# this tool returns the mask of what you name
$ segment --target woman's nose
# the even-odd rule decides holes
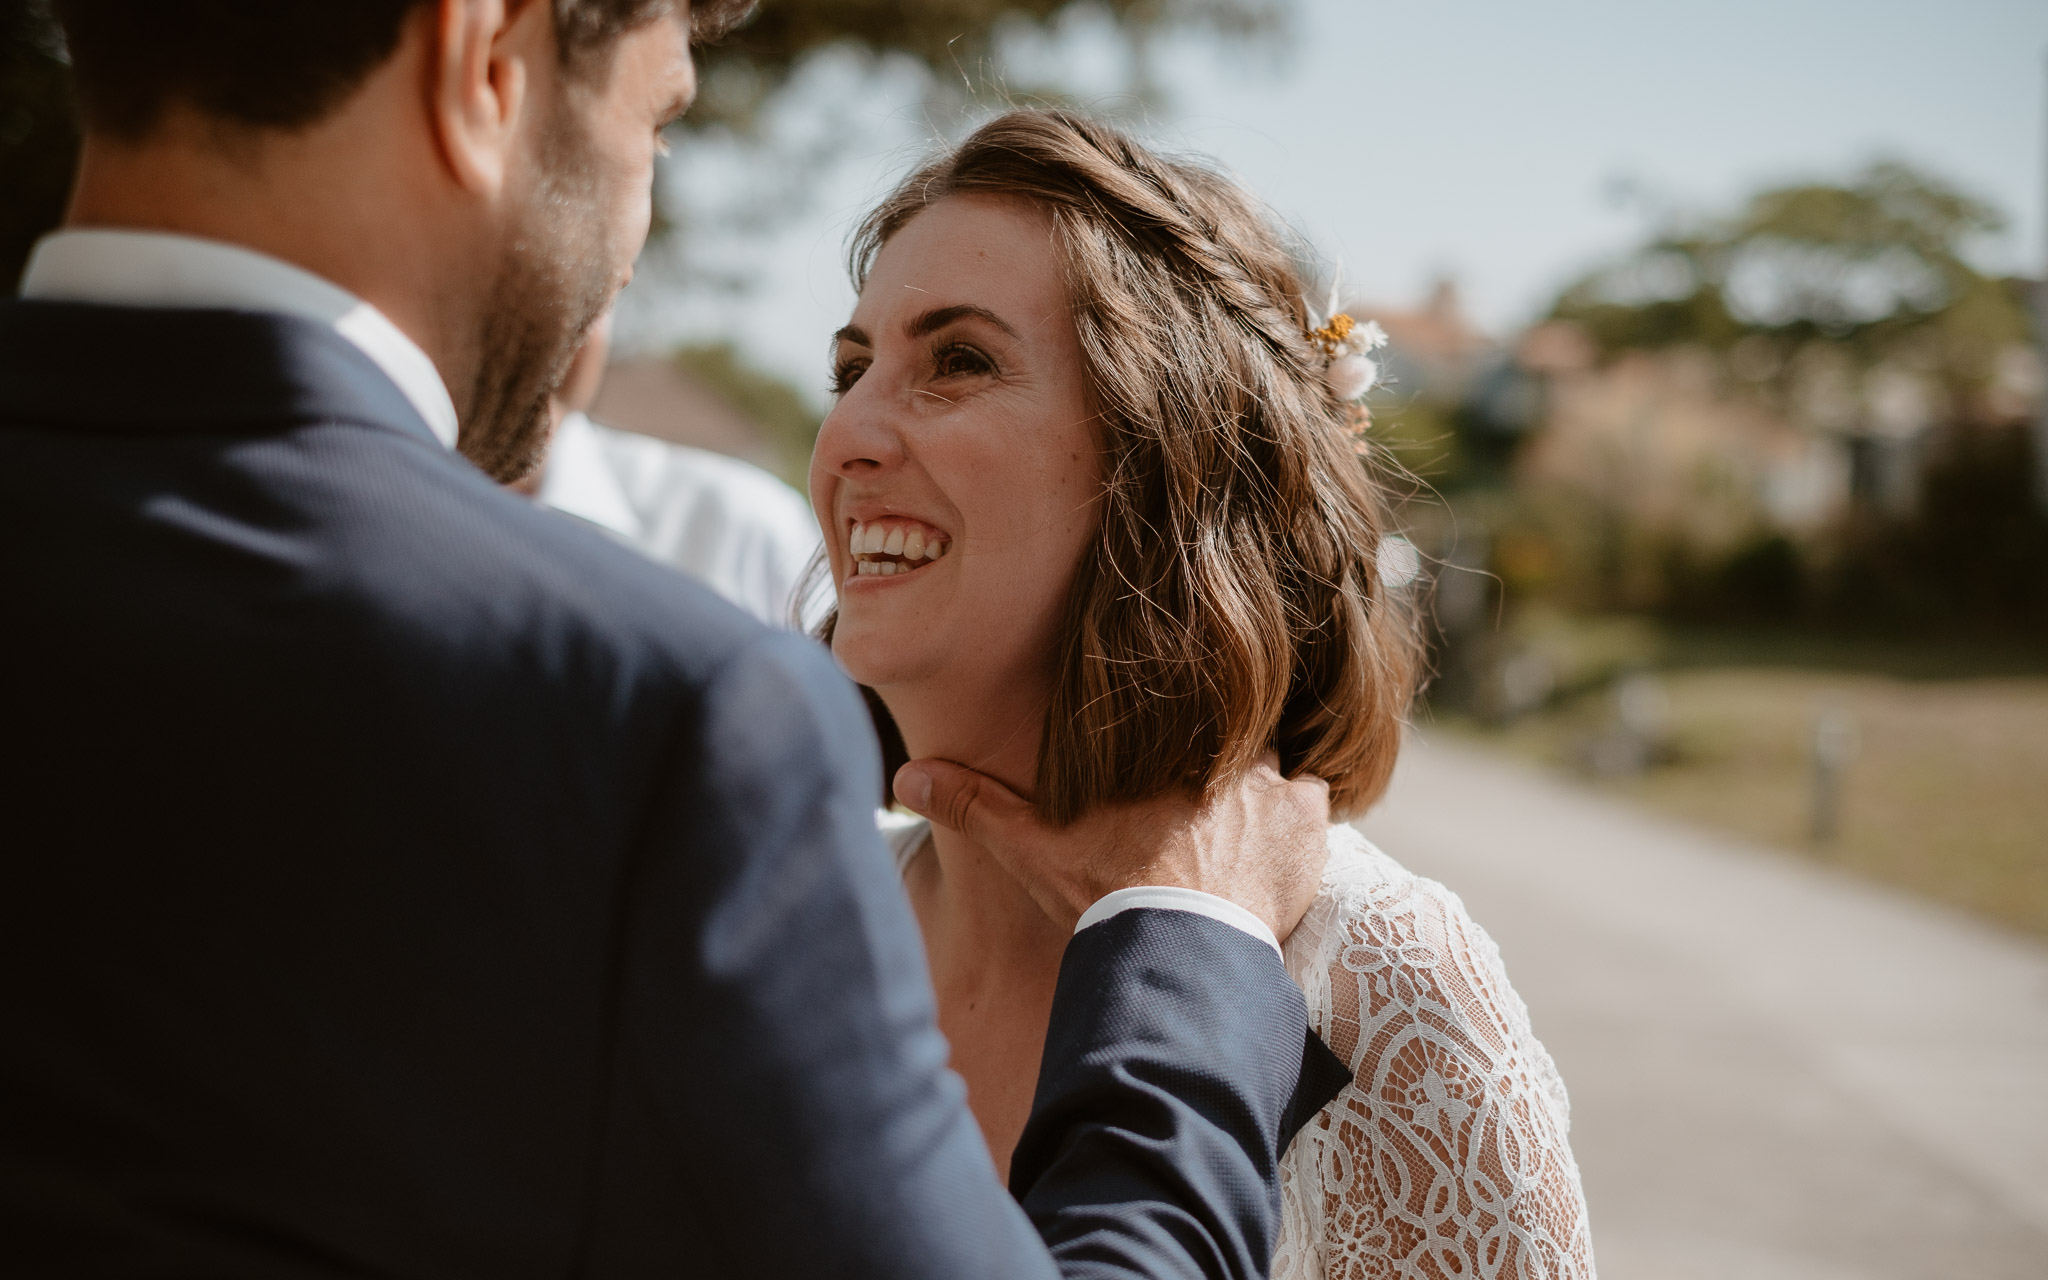
[[[850,476],[871,474],[894,465],[902,460],[902,441],[882,396],[863,379],[843,394],[822,422],[814,451],[814,467],[836,475]]]

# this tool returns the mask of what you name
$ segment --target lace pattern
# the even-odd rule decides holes
[[[1348,827],[1331,828],[1331,855],[1317,899],[1284,950],[1289,971],[1306,994],[1312,1026],[1353,1069],[1354,1081],[1298,1135],[1281,1162],[1282,1231],[1272,1274],[1276,1280],[1393,1280],[1481,1277],[1524,1280],[1595,1276],[1584,1193],[1568,1143],[1569,1101],[1554,1064],[1531,1030],[1526,1008],[1507,981],[1497,947],[1447,888],[1411,874]]]
[[[1329,831],[1330,856],[1317,899],[1285,947],[1287,969],[1305,993],[1311,1025],[1353,1071],[1353,1082],[1302,1130],[1281,1159],[1282,1226],[1272,1274],[1278,1280],[1593,1280],[1595,1268],[1580,1177],[1567,1140],[1570,1104],[1553,1061],[1532,1033],[1526,1007],[1508,983],[1497,947],[1448,888],[1410,873],[1346,825]],[[929,827],[922,820],[884,813],[879,824],[901,871],[921,850]]]

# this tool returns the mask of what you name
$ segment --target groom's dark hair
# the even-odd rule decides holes
[[[310,125],[336,106],[396,49],[405,18],[424,0],[51,0],[51,8],[64,31],[87,129],[127,139],[146,135],[174,103],[235,123],[286,129]],[[680,8],[676,0],[544,0],[551,5],[562,57],[572,73],[598,75],[610,64],[604,56],[619,35]],[[700,0],[690,5],[692,38],[701,42],[722,35],[750,12],[754,0]]]

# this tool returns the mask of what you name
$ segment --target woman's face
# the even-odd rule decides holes
[[[882,248],[849,323],[834,339],[836,404],[822,425],[810,472],[811,499],[823,529],[840,602],[833,651],[855,680],[881,689],[940,678],[969,698],[981,687],[1003,698],[1044,696],[1062,603],[1094,528],[1102,478],[1091,396],[1047,216],[1025,202],[955,195],[919,213]]]

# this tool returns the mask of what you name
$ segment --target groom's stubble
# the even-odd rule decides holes
[[[494,480],[507,484],[531,473],[544,459],[550,434],[549,402],[591,326],[612,302],[616,254],[604,205],[609,196],[591,161],[587,137],[570,96],[557,101],[543,140],[540,175],[521,216],[510,230],[500,269],[489,290],[479,335],[479,359],[459,437],[459,451]]]

